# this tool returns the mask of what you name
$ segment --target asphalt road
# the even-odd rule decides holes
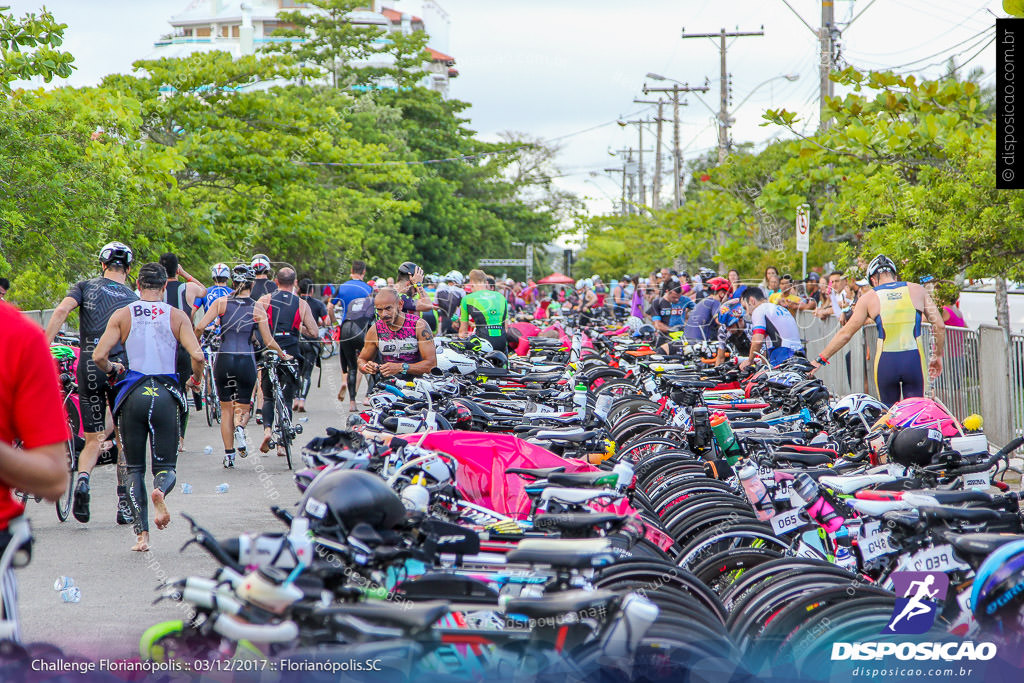
[[[179,553],[188,536],[188,524],[178,513],[186,512],[218,537],[232,537],[244,532],[279,531],[285,527],[268,512],[271,505],[292,506],[301,496],[284,461],[273,452],[262,458],[255,447],[262,437],[262,427],[251,419],[247,432],[253,455],[237,460],[234,471],[222,468],[223,447],[218,426],[208,427],[203,413],[191,412],[184,450],[178,458],[176,489],[166,500],[173,519],[167,529],[158,530],[151,524],[151,552],[140,553],[129,550],[136,540],[131,527],[116,525],[115,467],[97,467],[92,476],[91,522],[82,525],[71,516],[67,522],[59,523],[53,504],[29,502],[27,511],[35,536],[31,565],[17,571],[23,641],[47,641],[91,658],[137,656],[139,639],[146,628],[159,622],[182,618],[179,604],[165,601],[152,606],[160,580],[188,575],[211,576],[218,564],[195,544]],[[316,387],[318,372],[315,368],[306,414],[296,413],[296,418],[309,417],[297,439],[298,446],[323,433],[328,426],[343,427],[348,414],[347,405],[336,400],[340,381],[340,367],[337,354],[325,361],[321,388]],[[70,576],[81,591],[80,603],[64,603],[52,584],[60,576]],[[219,495],[215,490],[219,483],[229,483],[229,491]],[[192,484],[193,493],[181,494],[182,483]],[[293,466],[301,467],[297,451],[293,451]],[[147,473],[147,488],[152,486],[151,473]],[[203,453],[206,446],[213,447],[212,455]]]

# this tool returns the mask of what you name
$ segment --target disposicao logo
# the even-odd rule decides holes
[[[902,597],[897,598],[890,621],[881,631],[885,634],[922,634],[931,629],[940,610],[941,603],[945,599],[949,584],[949,576],[941,572],[922,572],[902,571],[891,574],[895,594]]]

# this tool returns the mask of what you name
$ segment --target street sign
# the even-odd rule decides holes
[[[809,204],[804,204],[797,207],[796,214],[796,249],[806,254],[809,250]]]

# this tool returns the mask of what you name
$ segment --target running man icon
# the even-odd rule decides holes
[[[883,629],[883,633],[904,634],[919,634],[927,632],[933,625],[948,590],[949,578],[944,572],[894,572],[891,577],[896,594],[903,597],[898,598],[894,607],[892,621]]]

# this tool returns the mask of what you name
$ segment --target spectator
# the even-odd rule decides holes
[[[766,298],[776,293],[781,291],[779,274],[777,268],[773,266],[770,266],[765,269],[764,279],[760,286],[761,289]]]
[[[10,282],[8,278],[0,277],[0,300],[4,300],[6,295],[10,288]]]
[[[779,291],[769,295],[768,301],[779,305],[783,307],[791,313],[795,313],[803,302],[800,296],[798,296],[793,284],[792,276],[788,274],[784,274],[779,281]]]
[[[807,276],[804,282],[804,292],[803,303],[799,306],[799,310],[809,310],[814,311],[818,309],[822,304],[823,299],[821,290],[819,286],[820,277],[818,273],[811,271]]]

